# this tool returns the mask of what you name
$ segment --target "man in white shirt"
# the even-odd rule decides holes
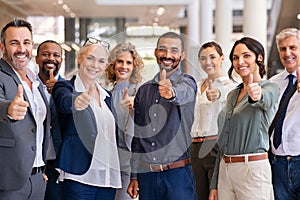
[[[49,130],[50,114],[46,98],[44,94],[43,89],[36,74],[28,68],[28,64],[31,58],[33,45],[31,24],[24,20],[20,19],[15,19],[4,26],[1,32],[1,41],[0,45],[3,56],[0,60],[0,156],[1,160],[0,165],[0,199],[10,200],[37,199],[43,199],[46,185],[43,179],[42,173],[46,158],[46,152],[50,142],[49,138],[50,134]]]
[[[278,125],[278,121],[275,117],[272,124],[276,124],[274,129],[271,125],[269,132],[271,135],[271,146],[272,154],[271,158],[272,176],[275,198],[277,200],[296,200],[300,199],[300,128],[299,124],[300,102],[300,89],[299,84],[300,80],[300,31],[295,28],[288,28],[281,31],[276,37],[277,48],[278,50],[281,62],[285,68],[284,71],[274,76],[270,80],[273,82],[277,83],[280,88],[281,96],[283,96],[289,82],[288,76],[292,75],[293,83],[298,85],[298,92],[296,91],[290,99],[286,111],[284,119],[282,124]],[[280,113],[285,112],[283,109]],[[276,134],[280,134],[277,138]]]

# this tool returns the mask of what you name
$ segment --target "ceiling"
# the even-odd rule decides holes
[[[8,0],[0,0],[4,4],[15,9],[25,16],[59,16],[70,17],[93,18],[126,18],[129,25],[153,25],[154,20],[158,20],[159,25],[167,25],[173,27],[177,27],[185,25],[186,22],[185,17],[185,13],[186,7],[190,0],[153,0],[149,1],[133,0]],[[156,12],[162,4],[165,11],[160,17]],[[64,3],[68,8],[63,8]]]

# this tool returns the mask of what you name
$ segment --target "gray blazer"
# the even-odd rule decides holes
[[[15,97],[17,93],[17,86],[21,83],[16,74],[8,64],[1,58],[0,61],[0,181],[0,190],[18,190],[25,184],[29,177],[30,177],[36,152],[36,130],[37,126],[30,106],[26,114],[24,119],[19,121],[8,118],[7,111],[10,103]],[[44,122],[43,160],[46,161],[46,151],[50,142],[53,142],[49,139],[50,135],[50,113],[46,98],[43,92],[42,84],[40,84],[39,89],[47,108],[47,116]],[[24,91],[24,99],[29,103],[26,93]]]

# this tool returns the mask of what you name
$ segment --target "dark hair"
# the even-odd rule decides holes
[[[232,61],[233,63],[233,54],[235,47],[239,44],[245,44],[249,50],[253,52],[256,56],[256,63],[259,67],[259,73],[262,79],[266,72],[265,66],[264,62],[265,56],[264,48],[261,43],[254,39],[249,37],[244,37],[239,40],[235,41],[235,42],[230,53],[229,58],[231,62],[231,66],[229,70],[228,71],[228,75],[231,80],[233,80],[232,76],[233,68]],[[258,62],[258,58],[260,54],[262,56],[262,60]]]
[[[1,32],[1,42],[5,44],[5,38],[6,30],[10,27],[25,27],[30,31],[31,35],[32,38],[32,25],[28,22],[23,19],[17,18],[15,19],[4,26]]]
[[[182,37],[178,34],[174,32],[167,32],[163,34],[158,38],[157,43],[157,48],[160,40],[160,39],[165,38],[179,39],[181,42],[182,51],[184,51],[184,41]]]
[[[53,40],[46,40],[44,41],[38,45],[37,50],[37,55],[39,55],[40,47],[44,44],[49,43],[53,43],[59,46],[62,54],[62,49],[59,43]]]
[[[215,47],[215,48],[217,52],[220,56],[224,55],[222,51],[222,50],[221,46],[217,43],[213,41],[209,42],[207,42],[202,45],[199,50],[198,55],[198,59],[199,57],[201,52],[205,49],[209,47]]]

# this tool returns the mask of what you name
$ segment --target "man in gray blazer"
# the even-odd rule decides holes
[[[0,46],[2,53],[2,57],[0,60],[0,199],[11,200],[36,199],[43,199],[46,185],[43,179],[42,173],[46,158],[47,149],[50,143],[50,113],[46,98],[43,92],[43,88],[36,74],[29,69],[28,65],[32,56],[33,41],[32,40],[32,29],[31,24],[24,20],[20,19],[15,19],[4,26],[1,32],[1,41]]]

